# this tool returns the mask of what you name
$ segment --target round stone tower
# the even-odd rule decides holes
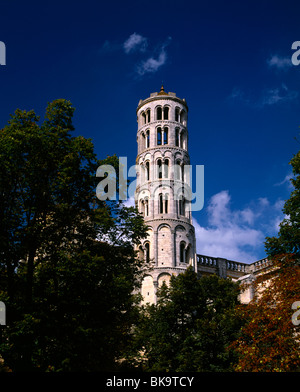
[[[137,169],[137,182],[135,200],[137,207],[144,217],[146,223],[149,227],[149,235],[138,249],[140,258],[144,259],[149,268],[143,281],[142,288],[143,302],[156,303],[156,290],[164,281],[168,284],[172,274],[177,275],[185,271],[188,266],[192,265],[196,270],[196,249],[195,232],[192,222],[190,203],[191,197],[189,164],[187,119],[188,109],[185,99],[178,98],[175,93],[166,93],[162,85],[160,92],[151,94],[149,98],[140,101],[137,110],[138,131],[137,135],[138,153],[136,161]]]

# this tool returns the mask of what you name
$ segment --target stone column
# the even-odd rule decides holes
[[[221,278],[227,278],[227,260],[222,258],[217,258],[217,263],[218,273]]]
[[[173,250],[173,254],[172,267],[176,267],[176,230],[171,230],[171,236],[173,233],[173,239],[172,244]]]
[[[154,241],[153,245],[154,249],[155,265],[157,268],[158,264],[158,233],[156,229],[154,232]]]

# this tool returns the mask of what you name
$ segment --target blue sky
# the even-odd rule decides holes
[[[163,80],[166,91],[176,92],[177,96],[186,99],[189,107],[189,151],[192,165],[205,165],[205,204],[203,210],[193,214],[196,231],[198,253],[249,262],[265,257],[264,238],[277,234],[278,224],[283,218],[282,205],[292,192],[288,179],[291,174],[290,160],[300,147],[295,137],[299,139],[300,111],[300,67],[292,64],[292,42],[300,40],[299,1],[200,1],[154,0],[150,2],[132,1],[37,1],[0,1],[0,40],[6,44],[6,66],[0,66],[1,103],[0,108],[0,127],[4,126],[16,108],[33,109],[42,116],[48,101],[58,98],[67,98],[76,108],[74,121],[76,133],[92,139],[99,159],[108,155],[128,156],[128,165],[134,165],[137,151],[136,140],[137,123],[135,111],[139,100],[148,97],[151,92],[158,91]]]

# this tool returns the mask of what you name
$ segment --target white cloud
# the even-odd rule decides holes
[[[269,206],[269,204],[270,204],[268,199],[266,197],[262,197],[258,199],[259,204],[263,207]]]
[[[147,73],[152,73],[157,71],[161,66],[165,64],[167,58],[166,54],[164,50],[162,50],[157,59],[151,57],[144,61],[139,65],[138,64],[137,70],[138,74],[142,76],[143,75]]]
[[[289,101],[296,99],[298,96],[298,92],[293,90],[289,90],[287,86],[283,83],[281,86],[277,88],[269,89],[265,90],[262,99],[261,104],[262,106],[269,105],[277,104],[277,103]]]
[[[235,102],[239,102],[250,106],[254,108],[261,109],[267,106],[290,102],[296,100],[299,96],[298,91],[292,90],[288,88],[286,84],[282,83],[280,87],[269,88],[262,91],[260,97],[256,98],[248,96],[242,89],[235,87],[227,98],[228,101]]]
[[[197,220],[193,219],[196,234],[197,252],[201,254],[216,257],[223,257],[232,260],[243,262],[252,262],[258,259],[266,236],[277,234],[279,224],[283,218],[283,213],[281,212],[283,201],[279,199],[275,204],[271,204],[265,197],[259,199],[242,209],[232,209],[230,204],[231,198],[228,191],[224,190],[212,196],[208,203],[207,209],[208,225],[205,227],[201,226]]]
[[[148,44],[148,39],[140,34],[133,32],[123,43],[117,42],[112,42],[108,40],[105,41],[100,49],[100,53],[104,54],[121,51],[126,54],[130,55],[137,52],[144,55],[144,60],[139,59],[139,62],[134,64],[135,72],[138,76],[142,76],[149,73],[154,73],[158,71],[167,61],[168,56],[167,55],[166,48],[170,43],[172,39],[171,37],[168,37],[165,42],[158,45],[153,49],[149,49]],[[136,57],[133,57],[134,61],[136,61]]]
[[[252,262],[256,260],[255,248],[263,241],[263,236],[261,232],[255,229],[239,227],[238,225],[202,228],[194,218],[193,223],[195,228],[197,247],[197,253],[215,257],[221,257],[236,261],[245,262]],[[246,250],[245,247],[252,248],[251,250]]]
[[[124,42],[123,47],[123,48],[126,54],[128,54],[137,50],[143,52],[145,51],[148,44],[147,38],[146,38],[139,34],[135,33],[134,33]]]
[[[147,73],[152,73],[156,72],[159,68],[165,64],[167,60],[167,54],[165,49],[169,44],[170,43],[172,38],[168,37],[166,41],[161,47],[158,55],[156,59],[152,56],[138,64],[136,68],[137,72],[140,76],[142,76]]]
[[[131,196],[131,197],[124,201],[123,203],[125,207],[135,207],[135,200],[133,196]]]
[[[287,185],[289,190],[292,190],[294,188],[293,185],[290,180],[293,178],[294,178],[294,176],[292,172],[291,172],[287,174],[283,180],[279,182],[274,184],[274,186],[281,186],[285,184]]]
[[[286,70],[290,67],[292,66],[291,57],[281,57],[277,55],[273,55],[267,62],[270,67],[272,67],[276,68],[280,70]]]

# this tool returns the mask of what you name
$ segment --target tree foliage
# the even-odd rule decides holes
[[[283,210],[285,218],[280,225],[278,236],[266,238],[265,246],[269,258],[272,263],[272,267],[268,273],[257,277],[253,289],[256,294],[250,304],[239,307],[238,312],[245,323],[238,340],[232,345],[238,354],[239,360],[235,368],[239,371],[300,371],[300,355],[299,328],[292,323],[292,303],[300,301],[300,268],[299,264],[300,254],[300,151],[291,160],[294,176],[291,180],[294,187],[289,199],[285,202]]]
[[[292,304],[300,299],[300,268],[295,263],[294,255],[283,255],[273,256],[273,262],[272,269],[267,276],[265,274],[258,277],[254,283],[255,297],[248,305],[241,305],[238,309],[238,314],[245,323],[242,329],[239,337],[232,345],[238,355],[238,362],[234,369],[238,371],[250,371],[254,372],[261,371],[265,372],[296,371],[300,371],[300,343],[298,338],[300,329],[292,323]]]
[[[172,276],[169,288],[164,283],[158,291],[158,300],[157,305],[147,305],[141,314],[141,318],[136,330],[136,345],[137,351],[133,355],[139,367],[148,371],[226,371],[231,369],[231,365],[234,360],[233,353],[227,350],[227,346],[236,338],[240,325],[238,319],[234,317],[235,306],[238,302],[238,285],[228,280],[222,279],[216,276],[204,277],[199,278],[190,266],[186,271],[176,277]]]
[[[60,99],[48,104],[43,123],[34,112],[17,110],[7,125],[0,132],[0,222],[0,300],[5,301],[7,312],[7,327],[1,327],[0,353],[11,370],[96,370],[111,369],[115,367],[117,357],[121,352],[135,316],[138,298],[132,293],[139,283],[138,265],[135,259],[134,245],[147,233],[142,218],[134,208],[127,208],[117,202],[106,202],[97,200],[95,191],[97,183],[96,174],[97,167],[104,162],[118,166],[118,157],[109,157],[102,161],[97,160],[91,140],[73,136],[72,118],[74,110],[70,102]]]
[[[300,151],[291,159],[290,164],[292,167],[294,178],[291,178],[291,182],[294,188],[289,199],[285,202],[283,210],[285,218],[280,224],[279,232],[277,237],[267,237],[265,245],[267,253],[270,257],[283,254],[293,254],[297,257],[294,259],[300,259]]]

